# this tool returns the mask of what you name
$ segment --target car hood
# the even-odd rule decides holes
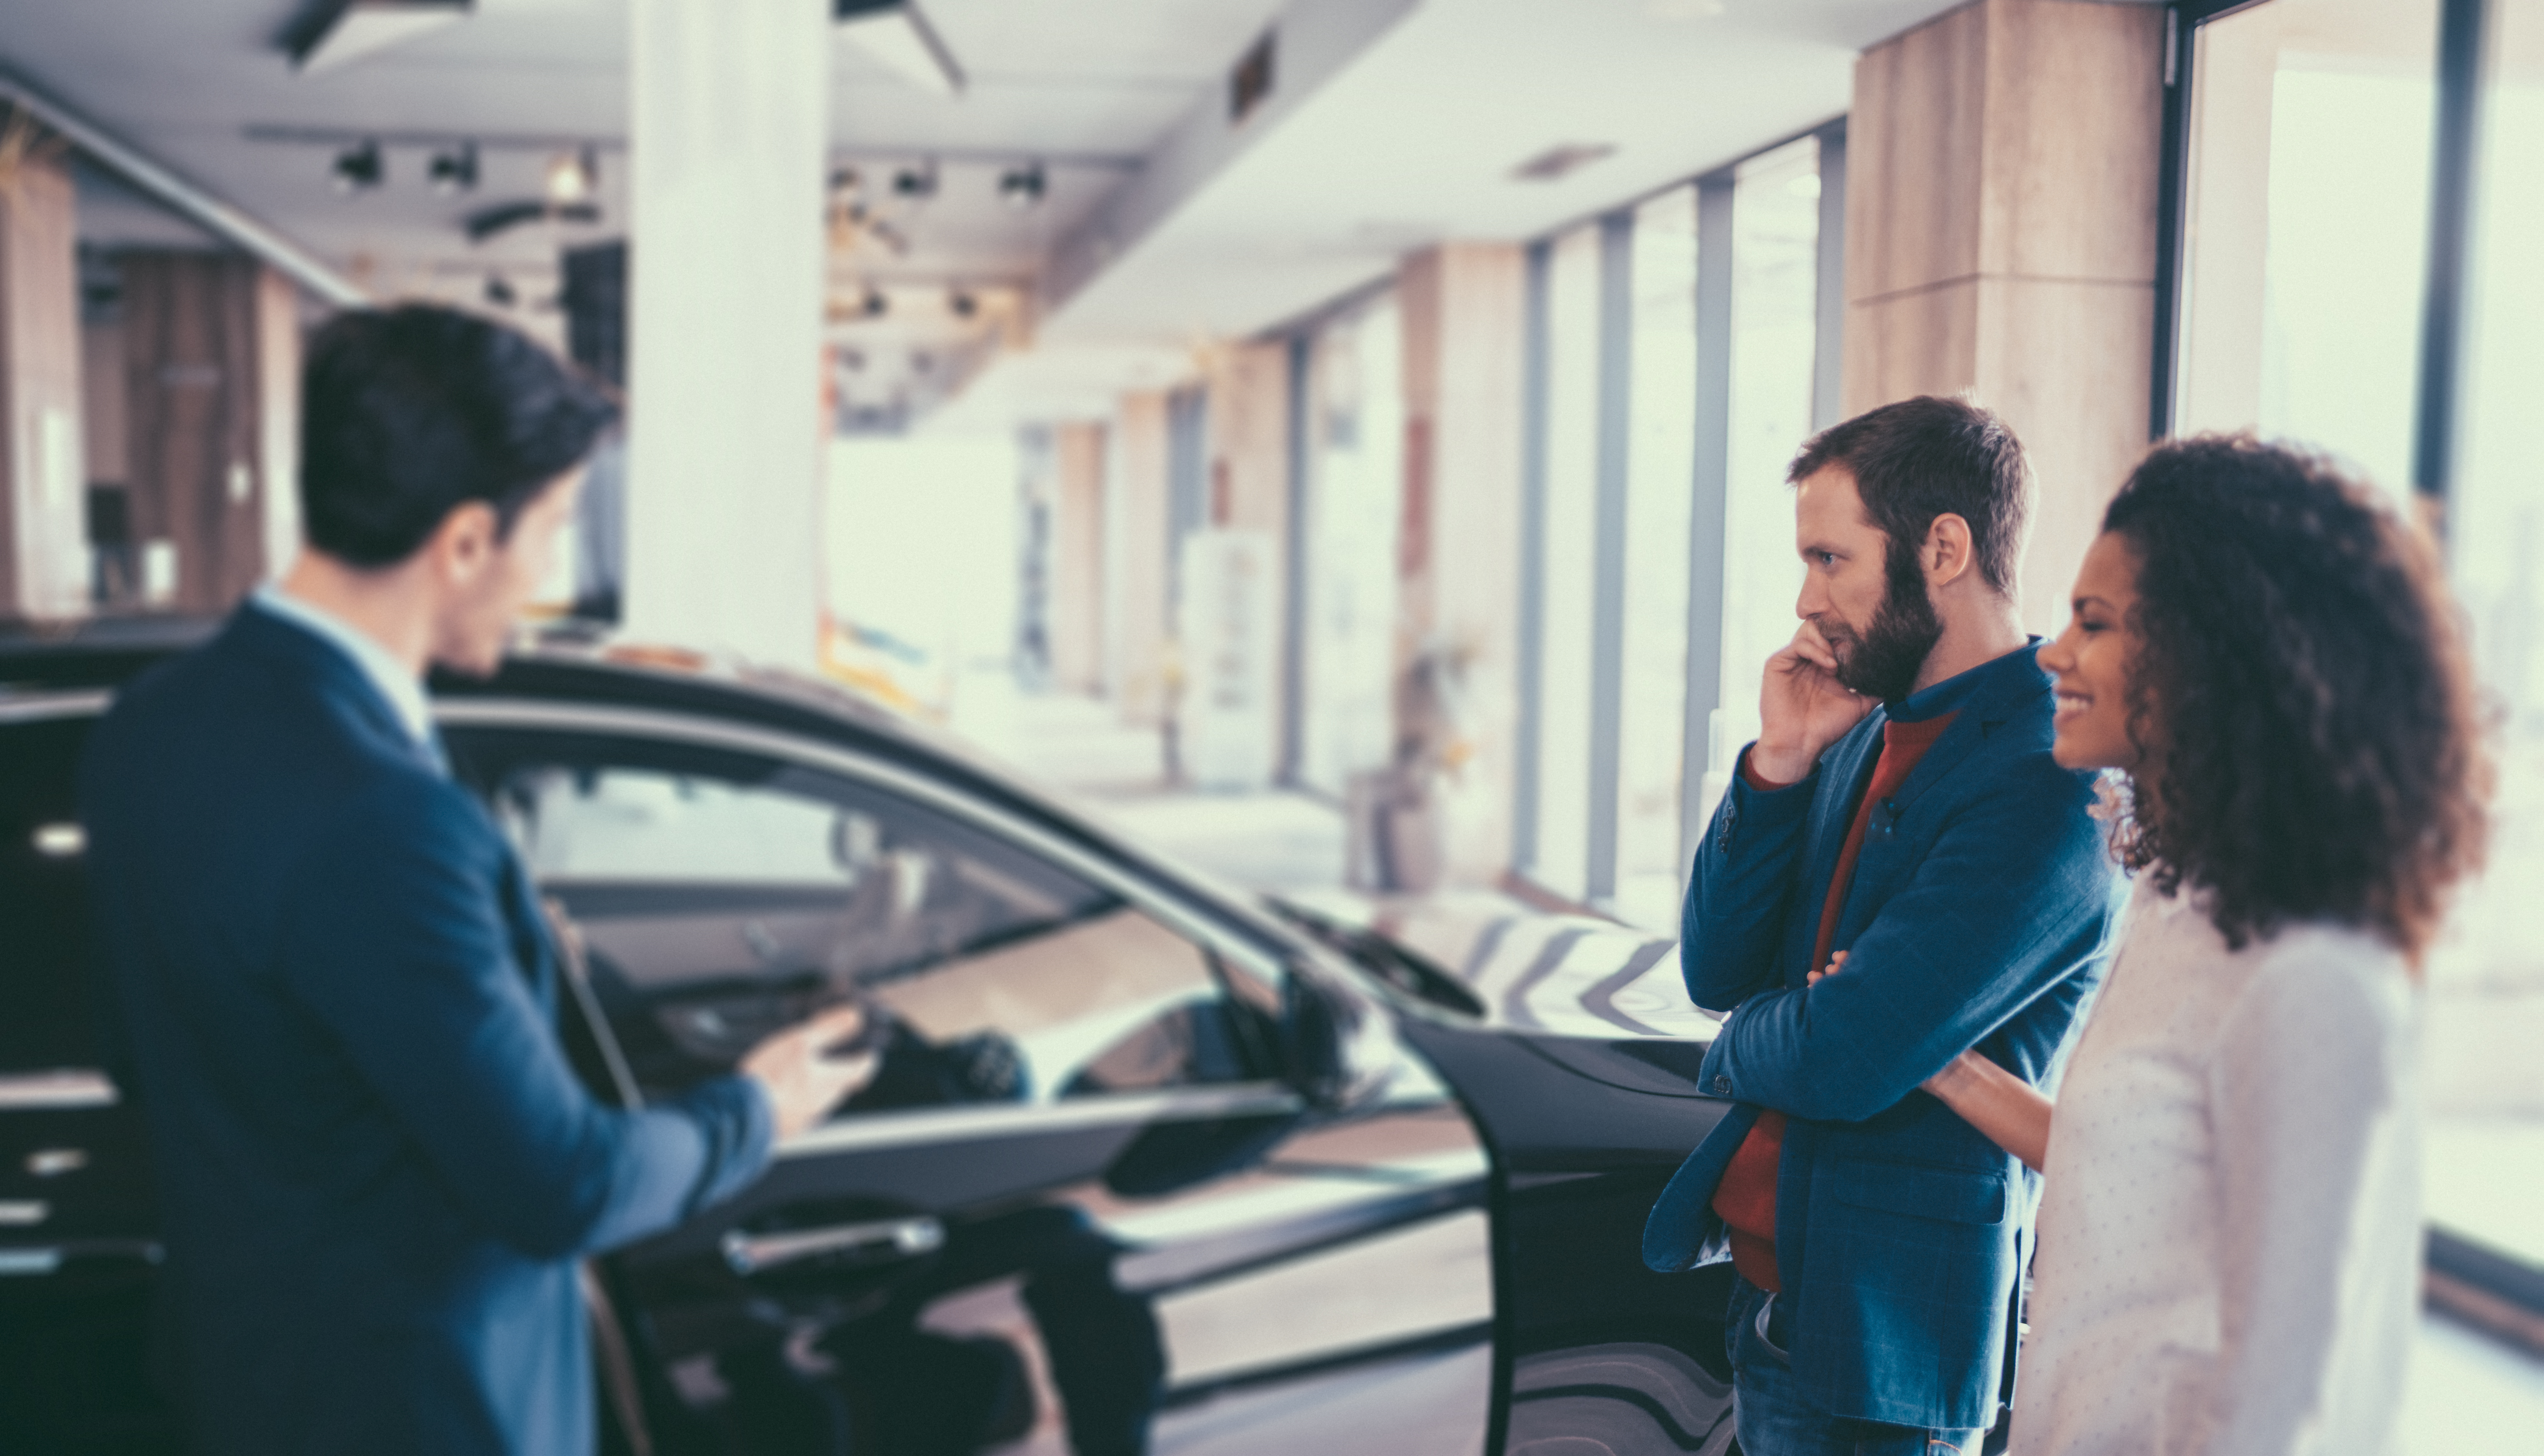
[[[1545,913],[1489,891],[1448,891],[1408,896],[1370,896],[1342,890],[1285,891],[1282,902],[1330,923],[1379,936],[1404,954],[1418,958],[1467,987],[1482,1005],[1484,1018],[1493,1025],[1539,1035],[1615,1040],[1631,1037],[1710,1040],[1720,1019],[1692,1005],[1684,985],[1676,942],[1599,917]]]

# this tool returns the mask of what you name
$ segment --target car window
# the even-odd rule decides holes
[[[1268,1073],[1264,995],[1248,984],[1232,1000],[1234,973],[1206,948],[1045,855],[899,793],[776,758],[626,736],[479,728],[449,734],[455,764],[483,796],[540,891],[565,909],[581,937],[592,987],[641,1087],[659,1093],[727,1069],[757,1039],[840,999],[860,999],[891,1023],[883,1073],[850,1111],[980,1102],[1030,1102],[1248,1079]]]

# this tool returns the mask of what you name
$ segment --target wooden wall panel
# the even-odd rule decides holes
[[[37,153],[0,178],[0,618],[59,619],[85,614],[89,594],[84,519],[86,474],[81,461],[81,361],[73,188],[59,162]]]
[[[1399,555],[1397,670],[1400,678],[1417,652],[1437,648],[1455,652],[1464,665],[1460,709],[1464,758],[1437,805],[1444,876],[1451,882],[1495,883],[1510,863],[1518,710],[1517,675],[1526,284],[1525,250],[1512,244],[1457,242],[1412,257],[1399,272],[1397,296],[1403,328],[1407,494],[1421,491],[1418,518],[1409,503],[1406,524],[1421,532]]]
[[[1123,395],[1113,428],[1108,497],[1107,680],[1125,721],[1142,725],[1160,725],[1164,712],[1168,625],[1166,620],[1167,482],[1167,397],[1163,392],[1146,391]]]
[[[1055,687],[1064,692],[1093,694],[1103,687],[1103,634],[1105,428],[1100,422],[1063,423],[1054,429],[1055,475],[1051,544],[1051,594],[1049,616],[1051,670]]]
[[[146,558],[154,541],[173,545],[176,561],[175,609],[196,613],[223,612],[261,579],[266,570],[258,320],[259,267],[246,258],[206,253],[152,252],[121,255],[129,430],[127,454],[133,533]]]

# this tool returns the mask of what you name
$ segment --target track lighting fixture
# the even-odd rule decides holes
[[[957,286],[949,291],[947,302],[948,310],[955,318],[969,320],[977,315],[979,305],[977,297],[967,289]]]
[[[433,154],[428,166],[428,181],[437,193],[450,195],[474,190],[478,183],[479,163],[476,142],[470,141]]]
[[[869,318],[878,318],[883,316],[889,311],[890,303],[888,295],[869,283],[865,290],[861,304],[862,313]]]
[[[893,177],[893,191],[897,195],[916,200],[923,200],[934,196],[938,188],[937,168],[933,160],[914,166],[902,168]]]
[[[377,140],[366,139],[341,151],[335,159],[331,169],[331,183],[340,192],[349,193],[378,186],[383,178],[383,161]]]
[[[1042,201],[1046,192],[1046,177],[1041,163],[1033,162],[1007,169],[999,178],[997,192],[1000,199],[1009,206],[1020,210],[1033,207]]]

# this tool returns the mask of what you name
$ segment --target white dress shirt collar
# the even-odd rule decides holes
[[[429,704],[422,681],[373,639],[334,614],[285,593],[277,584],[260,585],[252,597],[257,606],[310,632],[347,653],[385,699],[417,744],[431,748],[435,739]]]

